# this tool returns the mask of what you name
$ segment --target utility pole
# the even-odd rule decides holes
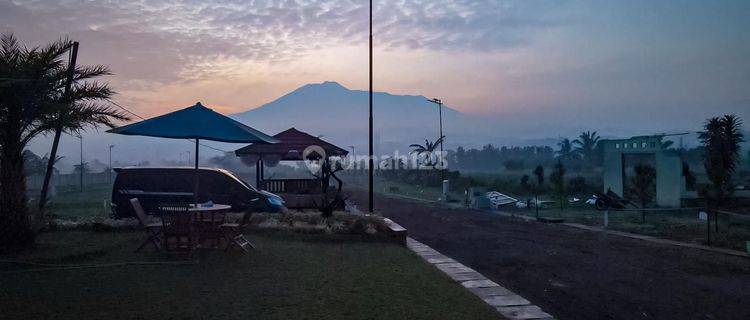
[[[440,148],[440,153],[441,175],[441,180],[444,180],[444,176],[443,149],[443,140],[442,119],[442,108],[443,104],[441,100],[436,98],[434,98],[431,100],[428,99],[428,101],[434,103],[438,105],[439,113],[439,128]]]
[[[374,199],[373,194],[373,176],[374,172],[373,147],[373,47],[372,24],[372,0],[370,0],[369,3],[369,149],[368,168],[369,172],[368,189],[368,213],[372,215],[374,206],[373,203]]]
[[[108,176],[108,180],[110,187],[112,184],[111,178],[113,169],[112,168],[112,148],[115,146],[113,145],[109,145],[109,163]]]
[[[40,214],[42,212],[47,201],[47,195],[52,173],[54,170],[54,164],[56,160],[60,137],[62,133],[62,118],[65,114],[63,112],[59,112],[52,147],[45,174],[38,206]],[[72,103],[71,98],[71,90],[74,77],[79,44],[78,42],[73,42],[72,45],[67,77],[64,91],[65,99],[64,103]]]

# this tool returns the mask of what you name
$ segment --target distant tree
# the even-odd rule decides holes
[[[413,144],[409,146],[412,149],[411,154],[415,154],[423,159],[422,165],[435,168],[439,164],[440,158],[436,153],[440,144],[446,136],[443,136],[431,143],[427,138],[424,145],[417,144]]]
[[[558,200],[560,205],[560,209],[564,210],[565,201],[567,200],[566,190],[564,184],[565,168],[561,161],[557,161],[559,162],[553,167],[553,171],[550,175],[550,181],[552,185],[554,195]]]
[[[544,184],[544,167],[540,165],[538,165],[532,172],[534,176],[535,176],[537,180],[536,183],[539,189],[543,188]]]
[[[83,162],[82,164],[78,164],[74,165],[74,170],[72,171],[76,174],[80,174],[81,173],[86,174],[90,172],[90,167],[88,162]]]
[[[539,193],[543,191],[544,187],[544,166],[538,165],[532,172],[536,179],[536,183],[534,187],[535,208],[536,212],[536,217],[539,218]]]
[[[716,117],[709,119],[704,126],[704,131],[699,134],[699,138],[705,148],[704,165],[710,184],[707,196],[715,205],[720,206],[724,205],[726,199],[733,191],[734,187],[732,177],[739,161],[740,143],[744,141],[741,131],[742,122],[736,115],[726,115],[720,118]]]
[[[558,159],[564,161],[568,162],[578,158],[578,154],[575,151],[571,142],[568,138],[565,138],[558,143],[559,150],[556,153]]]
[[[586,131],[581,133],[577,139],[573,140],[573,144],[576,145],[575,152],[578,153],[589,166],[593,165],[595,162],[595,154],[598,142],[599,142],[600,138],[597,134],[597,132]]]
[[[525,174],[521,177],[520,181],[520,185],[521,187],[524,191],[528,191],[530,188],[529,182],[530,178],[530,176],[526,174]]]
[[[569,180],[569,191],[575,194],[579,195],[587,191],[588,187],[588,185],[586,179],[582,176],[577,176]]]
[[[685,179],[685,186],[687,190],[695,190],[696,186],[696,178],[694,174],[692,172],[689,165],[686,161],[682,161],[682,175]]]
[[[653,189],[654,187],[656,176],[656,171],[651,165],[639,164],[634,167],[635,174],[631,179],[632,190],[631,191],[635,196],[639,202],[642,209],[646,207],[653,199],[655,194]],[[645,222],[645,210],[641,210],[642,216],[642,222]]]

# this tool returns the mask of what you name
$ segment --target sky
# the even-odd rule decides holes
[[[442,98],[448,105],[464,113],[516,122],[552,131],[561,128],[660,132],[698,128],[708,117],[732,112],[750,120],[750,1],[542,1],[403,0],[374,2],[375,90],[399,94],[415,94]],[[237,0],[197,1],[136,0],[132,1],[37,0],[19,1],[0,0],[0,32],[12,32],[29,46],[41,45],[64,36],[80,42],[79,64],[105,64],[115,73],[106,79],[118,93],[114,100],[146,118],[200,102],[226,114],[257,107],[305,84],[332,80],[354,89],[367,89],[367,1],[340,0],[241,1]]]

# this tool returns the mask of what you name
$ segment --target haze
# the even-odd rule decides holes
[[[731,112],[750,119],[750,61],[750,18],[749,1],[618,1],[429,1],[375,1],[375,91],[443,98],[449,106],[464,113],[498,121],[499,126],[540,137],[555,137],[585,129],[632,134],[698,129],[707,117]],[[263,105],[305,84],[334,80],[351,89],[367,89],[367,1],[167,1],[1,1],[0,6],[0,31],[11,32],[30,45],[39,45],[66,36],[81,42],[79,64],[108,64],[117,75],[106,78],[119,93],[114,100],[145,117],[157,115],[201,101],[225,114],[236,113]]]

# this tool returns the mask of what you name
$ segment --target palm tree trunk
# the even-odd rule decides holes
[[[18,141],[11,141],[14,139],[5,139],[0,157],[0,251],[22,247],[26,247],[32,244],[34,240],[34,234],[30,226],[28,214],[25,179],[23,167],[23,162],[22,147]]]
[[[52,147],[47,166],[39,200],[37,221],[38,223],[42,222],[43,216],[43,210],[47,202],[47,196],[49,185],[53,171],[60,138],[62,130],[56,130],[55,135],[53,141]]]

